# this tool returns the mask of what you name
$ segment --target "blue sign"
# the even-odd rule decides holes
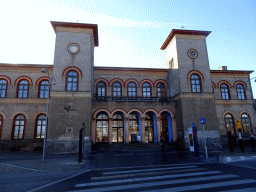
[[[195,127],[195,123],[192,123],[192,127]]]
[[[205,124],[205,118],[201,118],[201,120],[200,118],[201,124]]]

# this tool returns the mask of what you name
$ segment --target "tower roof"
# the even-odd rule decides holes
[[[56,34],[56,27],[63,27],[80,28],[88,28],[93,30],[94,40],[94,46],[98,46],[99,45],[98,38],[98,29],[97,24],[93,24],[79,23],[62,22],[51,21],[51,23]]]
[[[205,31],[189,30],[185,30],[173,29],[169,35],[166,39],[164,43],[163,44],[160,49],[162,50],[166,50],[165,49],[168,45],[176,33],[177,34],[192,35],[203,35],[207,37],[211,32],[212,31]]]

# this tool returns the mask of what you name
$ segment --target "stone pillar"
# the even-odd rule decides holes
[[[110,97],[112,96],[112,86],[107,86],[106,84],[107,88],[107,96]]]
[[[92,142],[95,143],[96,143],[96,134],[95,136],[96,130],[96,118],[93,118],[92,121],[91,129],[92,131],[91,132],[92,136],[91,134]]]
[[[173,137],[173,142],[176,142],[177,140],[177,133],[176,122],[176,118],[174,117],[172,117],[172,123]]]
[[[142,136],[141,134],[142,143],[145,143],[145,117],[141,117],[141,126],[142,132],[141,130]]]
[[[125,131],[124,129],[125,133],[125,137],[124,140],[125,138],[124,143],[129,143],[129,119],[127,116],[125,119]]]
[[[109,122],[108,131],[108,142],[111,143],[112,143],[112,130],[113,118],[109,118]]]
[[[160,142],[161,130],[160,131],[161,125],[161,118],[160,117],[156,117],[157,133],[157,142]]]

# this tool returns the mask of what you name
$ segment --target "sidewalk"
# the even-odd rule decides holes
[[[223,148],[220,150],[216,150],[210,151],[208,152],[209,160],[215,162],[219,162],[226,163],[238,161],[245,160],[250,160],[255,159],[256,161],[256,152],[253,152],[252,148],[248,146],[246,146],[244,152],[241,152],[241,149],[237,146],[238,147],[234,147],[234,151],[232,152],[230,152],[229,148]]]
[[[78,155],[76,154],[56,154],[48,155],[46,154],[44,161],[43,163],[42,160],[42,152],[33,152],[35,151],[27,152],[22,152],[24,151],[16,152],[0,151],[0,174],[14,173],[35,172],[50,172],[55,171],[53,172],[60,171],[58,172],[73,171],[84,171],[83,167],[85,166],[86,161],[87,160],[83,159],[82,163],[78,163]]]

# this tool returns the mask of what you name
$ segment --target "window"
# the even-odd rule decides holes
[[[76,72],[74,71],[70,71],[67,75],[67,91],[73,92],[71,91],[77,91],[77,86],[78,84],[77,79],[78,81],[78,76]]]
[[[194,75],[191,76],[191,84],[192,92],[195,93],[200,93],[201,91],[201,84],[199,76],[194,74]]]
[[[226,114],[225,116],[226,126],[227,132],[231,132],[229,133],[234,134],[236,133],[234,128],[233,117],[231,114]]]
[[[237,89],[237,93],[238,99],[245,99],[245,95],[244,86],[242,84],[238,84],[236,87]]]
[[[14,124],[14,128],[13,139],[23,139],[24,128],[25,124],[25,117],[23,115],[20,115],[16,116]]]
[[[143,86],[143,91],[142,89],[143,93],[143,97],[151,97],[151,87],[149,83],[144,83]]]
[[[242,126],[243,134],[250,134],[250,128],[247,114],[242,114],[242,118],[241,116],[242,120]]]
[[[43,138],[45,137],[46,125],[46,116],[44,115],[40,115],[37,119],[37,125],[36,136],[37,140],[39,138]]]
[[[157,91],[158,97],[165,97],[165,85],[162,83],[158,83],[157,86]]]
[[[105,114],[99,114],[96,119],[97,119],[96,124],[96,142],[108,142],[108,116]]]
[[[119,82],[115,82],[113,85],[113,97],[121,97],[121,84]]]
[[[49,98],[49,82],[47,81],[42,81],[40,84],[39,98]]]
[[[136,84],[132,82],[128,84],[128,97],[136,97]]]
[[[224,100],[229,100],[230,99],[229,94],[229,90],[227,85],[226,84],[222,84],[221,87],[221,92],[223,101]]]
[[[98,97],[105,97],[106,95],[106,88],[105,83],[101,82],[99,84],[98,82],[97,89]]]
[[[22,80],[18,85],[18,98],[27,98],[28,96],[28,81],[24,80]]]
[[[6,96],[7,84],[6,80],[2,80],[4,79],[0,80],[0,98],[5,98]]]
[[[123,142],[124,138],[124,122],[122,114],[118,113],[115,113],[113,116],[112,134],[112,142]]]
[[[129,142],[133,141],[132,140],[132,135],[140,136],[139,135],[139,118],[137,114],[135,113],[131,113],[129,116]]]

